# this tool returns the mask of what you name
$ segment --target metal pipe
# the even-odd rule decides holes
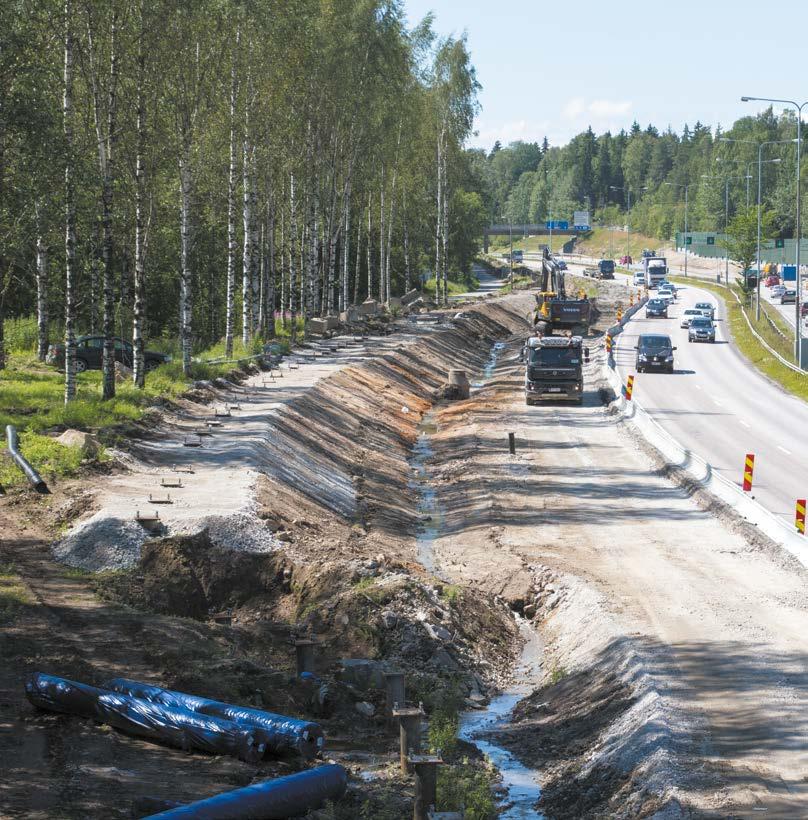
[[[39,474],[23,456],[18,449],[18,437],[16,429],[13,425],[7,425],[6,429],[8,450],[12,458],[23,472],[31,485],[37,492],[44,493],[48,493],[49,491],[46,483]]]

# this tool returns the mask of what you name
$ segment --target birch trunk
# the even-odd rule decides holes
[[[267,338],[275,338],[276,275],[275,248],[275,198],[270,194],[267,221],[268,253],[268,273],[266,306]]]
[[[144,91],[145,51],[143,42],[145,35],[145,0],[141,0],[140,13],[140,33],[137,62],[137,137],[135,183],[135,261],[133,323],[133,384],[142,390],[145,386],[144,331],[145,311],[145,230],[143,212],[144,202],[145,160],[145,146],[146,136]]]
[[[385,176],[385,168],[382,164],[381,171],[379,222],[379,285],[380,303],[387,303],[389,296],[385,279]]]
[[[236,209],[235,200],[236,192],[237,150],[236,113],[237,109],[238,87],[237,56],[240,44],[240,26],[237,26],[235,44],[231,58],[230,117],[230,148],[228,182],[228,242],[226,300],[225,350],[226,358],[231,359],[233,354],[235,299],[236,233]]]
[[[411,277],[409,251],[408,229],[406,203],[406,187],[403,192],[402,214],[403,226],[403,245],[405,272],[405,281],[404,292],[407,293],[411,288]]]
[[[368,193],[367,224],[367,298],[372,299],[373,289],[372,260],[372,194]]]
[[[443,268],[442,272],[443,288],[443,304],[448,306],[448,227],[449,211],[448,180],[445,153],[445,148],[443,154],[443,170],[442,174],[443,186],[443,220],[442,239],[443,247],[442,262]]]
[[[351,193],[350,182],[349,182],[346,193],[345,199],[343,204],[344,214],[343,234],[341,246],[342,256],[342,278],[340,290],[340,295],[339,308],[340,312],[347,310],[348,305],[349,283],[350,230],[350,213]]]
[[[249,344],[252,335],[253,319],[252,275],[252,200],[250,188],[249,125],[250,102],[248,98],[245,104],[243,148],[242,158],[243,210],[243,253],[242,276],[242,342],[246,349]]]
[[[441,299],[440,280],[441,266],[441,237],[442,215],[442,187],[441,176],[442,170],[441,153],[442,133],[438,136],[437,149],[437,176],[436,209],[435,254],[435,292],[436,300],[440,305]]]
[[[76,310],[74,289],[76,236],[75,231],[75,185],[73,165],[73,45],[72,22],[72,0],[65,0],[64,10],[65,21],[63,92],[63,125],[65,141],[65,396],[65,404],[76,398],[76,349],[75,328]]]
[[[288,293],[287,286],[288,268],[285,262],[286,238],[284,208],[281,206],[280,219],[280,233],[279,237],[280,257],[281,264],[280,269],[280,296],[281,326],[283,330],[287,330]]]
[[[361,210],[357,219],[357,230],[355,269],[353,296],[352,304],[358,305],[361,268],[361,255],[362,247],[361,242],[362,228]]]
[[[297,298],[297,286],[294,253],[294,247],[297,235],[297,230],[295,212],[295,184],[294,175],[291,175],[290,184],[290,228],[289,251],[289,289],[290,311],[291,328],[290,332],[292,344],[296,342]]]
[[[49,316],[48,291],[48,254],[44,236],[42,208],[41,204],[38,200],[35,204],[36,236],[36,277],[37,299],[37,353],[39,361],[45,361],[49,344],[48,325]]]
[[[180,202],[181,264],[180,297],[180,336],[182,352],[183,372],[187,378],[191,378],[192,328],[192,291],[191,246],[192,239],[191,222],[192,175],[191,166],[191,146],[190,123],[183,123],[182,148],[180,160]]]

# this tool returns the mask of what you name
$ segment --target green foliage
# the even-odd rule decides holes
[[[558,683],[566,677],[568,673],[566,669],[561,665],[554,663],[549,673],[549,679],[551,684],[554,685]]]
[[[20,450],[25,457],[42,475],[46,481],[54,478],[67,477],[77,474],[83,456],[79,448],[63,446],[52,438],[29,431],[25,431],[20,435],[19,444]],[[22,485],[26,483],[26,478],[22,472],[7,454],[4,446],[0,451],[0,485],[7,486]]]
[[[727,237],[724,245],[728,252],[729,257],[737,262],[741,268],[741,272],[737,279],[739,288],[748,304],[750,294],[757,288],[747,280],[746,274],[756,263],[758,235],[758,227],[757,214],[755,210],[750,210],[736,215],[729,224]],[[774,224],[775,214],[771,211],[761,212],[761,229],[760,238],[762,242],[774,236]]]
[[[454,281],[450,279],[448,282],[448,290],[449,296],[462,294],[479,288],[479,280],[471,276],[470,281]],[[424,281],[422,288],[422,292],[434,299],[435,294],[436,281],[434,277]]]
[[[462,586],[448,584],[442,587],[441,597],[448,603],[453,606],[457,603],[459,603],[462,598]]]
[[[466,820],[492,820],[499,815],[493,796],[494,781],[491,773],[473,766],[460,764],[440,768],[438,772],[437,791],[438,805],[445,811],[459,811],[463,809]]]
[[[429,720],[429,732],[428,739],[430,751],[436,754],[439,749],[446,758],[453,756],[457,748],[458,739],[459,719],[456,711],[439,710],[432,713]]]

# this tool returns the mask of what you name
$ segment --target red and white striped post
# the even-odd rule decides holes
[[[751,453],[747,453],[745,457],[743,476],[743,490],[747,492],[752,491],[753,475],[754,471],[755,455]]]
[[[627,402],[632,400],[633,387],[634,381],[634,375],[632,374],[627,377],[627,382],[625,388],[625,398]]]
[[[796,502],[796,509],[795,522],[797,531],[803,536],[805,533],[806,505],[806,499],[798,499]]]

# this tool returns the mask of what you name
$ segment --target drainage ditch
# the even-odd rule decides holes
[[[542,645],[539,635],[526,619],[516,615],[523,646],[512,683],[507,690],[491,700],[486,708],[460,713],[459,737],[475,745],[499,771],[506,794],[500,817],[515,820],[542,817],[534,808],[541,794],[538,771],[525,766],[509,751],[496,743],[496,731],[506,726],[516,704],[538,686],[541,677]],[[417,559],[428,572],[447,582],[437,567],[434,542],[440,537],[444,515],[435,489],[430,480],[429,460],[434,456],[431,439],[438,430],[434,409],[424,415],[419,424],[410,462],[413,475],[410,486],[416,491],[419,522],[416,538]],[[506,342],[497,342],[492,347],[480,380],[470,383],[475,390],[482,389],[492,377],[500,356],[507,346]]]

